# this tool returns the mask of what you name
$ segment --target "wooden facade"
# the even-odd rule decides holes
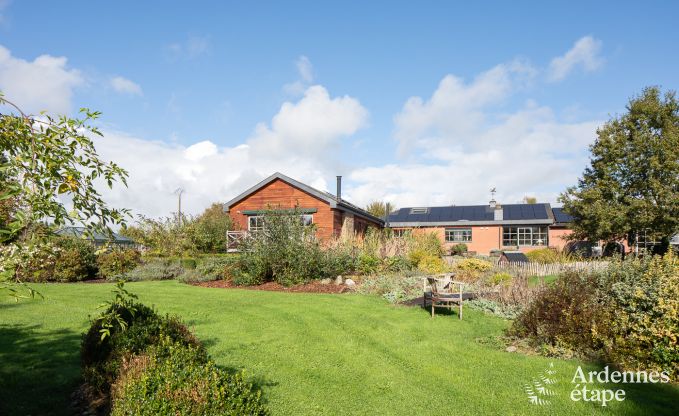
[[[383,228],[384,224],[381,220],[356,207],[329,194],[315,189],[277,173],[261,182],[225,205],[225,209],[229,214],[238,230],[249,231],[249,218],[268,209],[298,209],[312,217],[312,222],[316,228],[316,236],[320,239],[325,240],[342,236],[363,235],[369,227]]]

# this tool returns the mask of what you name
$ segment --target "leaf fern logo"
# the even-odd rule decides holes
[[[556,395],[555,391],[550,388],[552,386],[557,383],[556,371],[552,362],[546,369],[539,373],[538,378],[532,378],[531,382],[527,384],[524,384],[524,390],[529,400],[530,404],[537,405],[547,405],[551,404],[549,398]]]

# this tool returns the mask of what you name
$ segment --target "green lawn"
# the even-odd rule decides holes
[[[679,389],[665,385],[625,386],[627,400],[602,408],[591,403],[573,402],[569,399],[572,377],[579,362],[559,360],[508,353],[483,341],[502,333],[508,322],[467,309],[462,322],[454,315],[442,315],[432,319],[423,309],[392,306],[378,298],[356,295],[322,295],[200,288],[169,281],[133,283],[127,285],[143,302],[154,305],[159,311],[181,315],[208,347],[211,354],[220,365],[247,369],[249,376],[261,386],[271,409],[276,415],[362,414],[379,415],[448,414],[476,415],[577,414],[673,414],[679,403]],[[45,300],[22,301],[16,304],[7,299],[0,300],[0,414],[68,414],[69,396],[79,381],[79,340],[98,304],[109,297],[112,284],[48,284],[34,286],[45,296]],[[552,361],[557,372],[556,395],[549,406],[530,405],[522,386],[546,368]]]

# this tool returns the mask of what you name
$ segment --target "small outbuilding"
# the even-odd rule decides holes
[[[500,257],[499,262],[506,263],[527,263],[531,261],[528,258],[525,253],[518,251],[503,251]]]
[[[97,232],[91,232],[87,235],[85,227],[77,227],[64,227],[56,232],[57,235],[81,238],[91,242],[96,247],[104,246],[106,244],[114,245],[123,248],[132,248],[136,247],[136,242],[127,237],[114,233],[110,236]]]

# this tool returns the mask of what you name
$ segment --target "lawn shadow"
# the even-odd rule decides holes
[[[79,360],[80,334],[70,330],[44,331],[41,325],[0,325],[0,389],[0,414],[15,415],[61,415],[72,414],[70,397],[80,381],[80,364]]]

